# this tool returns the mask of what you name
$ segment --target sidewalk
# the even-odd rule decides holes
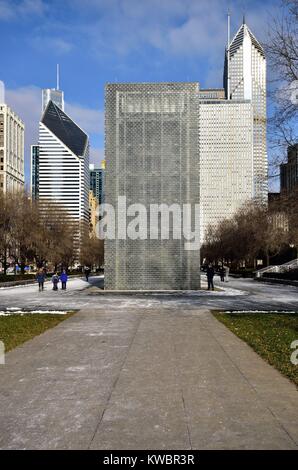
[[[7,354],[6,365],[0,367],[0,448],[7,449],[204,449],[298,449],[298,421],[297,392],[296,387],[266,363],[205,310],[158,309],[146,310],[139,309],[113,310],[113,303],[108,310],[84,310],[21,347]]]

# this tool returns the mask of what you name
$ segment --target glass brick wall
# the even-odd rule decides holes
[[[199,258],[199,250],[191,251],[185,250],[184,239],[173,239],[171,223],[169,240],[162,240],[160,232],[157,239],[127,239],[119,239],[118,223],[120,214],[117,208],[118,196],[125,196],[127,206],[136,203],[142,203],[147,210],[148,234],[149,222],[150,204],[199,204],[199,186],[198,182],[199,168],[198,141],[198,83],[171,83],[119,84],[107,84],[105,98],[105,153],[106,163],[105,202],[113,205],[116,210],[116,240],[105,240],[105,289],[118,290],[173,290],[196,289],[200,287]],[[127,224],[132,219],[127,217]]]

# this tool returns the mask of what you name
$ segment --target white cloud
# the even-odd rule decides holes
[[[226,44],[226,34],[227,30],[226,15],[228,6],[232,7],[232,34],[239,28],[242,19],[243,5],[243,0],[161,0],[112,0],[67,0],[70,10],[81,15],[83,19],[79,26],[79,37],[89,40],[91,56],[100,58],[114,54],[120,56],[130,55],[142,51],[145,46],[150,46],[162,51],[167,55],[201,57],[215,60],[223,55],[223,51]],[[255,1],[253,5],[247,5],[246,14],[248,24],[259,39],[263,39],[266,34],[269,12],[274,15],[277,9],[278,0],[260,3]]]
[[[0,19],[4,20],[8,20],[19,19],[20,16],[30,16],[35,15],[40,16],[44,15],[48,8],[46,4],[43,0],[24,0],[20,1],[4,0],[0,0]]]
[[[80,105],[66,102],[65,107],[66,112],[83,130],[89,134],[102,134],[104,130],[104,114],[102,111],[94,109],[84,107]]]
[[[56,37],[36,35],[29,39],[29,43],[36,49],[40,51],[44,51],[47,49],[56,54],[62,55],[70,52],[74,47],[73,43],[65,39],[60,37]]]
[[[9,20],[14,17],[14,12],[10,4],[6,1],[2,1],[0,0],[0,19],[5,20]]]

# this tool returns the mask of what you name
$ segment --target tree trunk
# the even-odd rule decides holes
[[[8,265],[6,256],[5,258],[2,262],[4,276],[5,275],[7,274]]]
[[[270,258],[268,250],[266,252],[266,258],[267,268],[270,264]]]

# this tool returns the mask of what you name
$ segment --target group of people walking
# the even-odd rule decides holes
[[[56,271],[52,277],[53,290],[57,291],[58,290],[58,286],[60,280],[61,282],[61,286],[62,290],[66,290],[66,286],[68,279],[67,273],[64,269],[61,274],[60,273],[60,277]]]
[[[209,264],[206,271],[208,286],[208,290],[212,289],[213,291],[214,289],[214,284],[213,279],[215,274],[215,270],[213,265],[214,264],[210,263]],[[229,276],[229,267],[227,266],[221,265],[219,268],[218,272],[220,277],[221,282],[228,282]]]
[[[61,288],[62,290],[66,290],[67,283],[68,279],[68,276],[66,270],[64,269],[60,275],[56,271],[53,275],[52,278],[53,290],[57,292],[58,288],[59,282],[61,282]],[[46,270],[44,269],[40,269],[36,275],[36,279],[38,283],[39,288],[39,292],[44,290],[44,283],[46,279]],[[89,283],[89,277],[91,272],[91,268],[89,266],[85,266],[84,271],[87,283],[88,281]]]
[[[67,280],[68,282],[68,276],[66,272],[66,270],[63,270],[61,274],[59,276],[58,272],[55,272],[52,277],[53,290],[57,291],[59,282],[61,281],[61,286],[62,290],[66,290]],[[40,269],[36,276],[36,279],[38,283],[39,287],[39,291],[43,291],[44,289],[44,284],[46,277],[46,273],[44,269]]]

